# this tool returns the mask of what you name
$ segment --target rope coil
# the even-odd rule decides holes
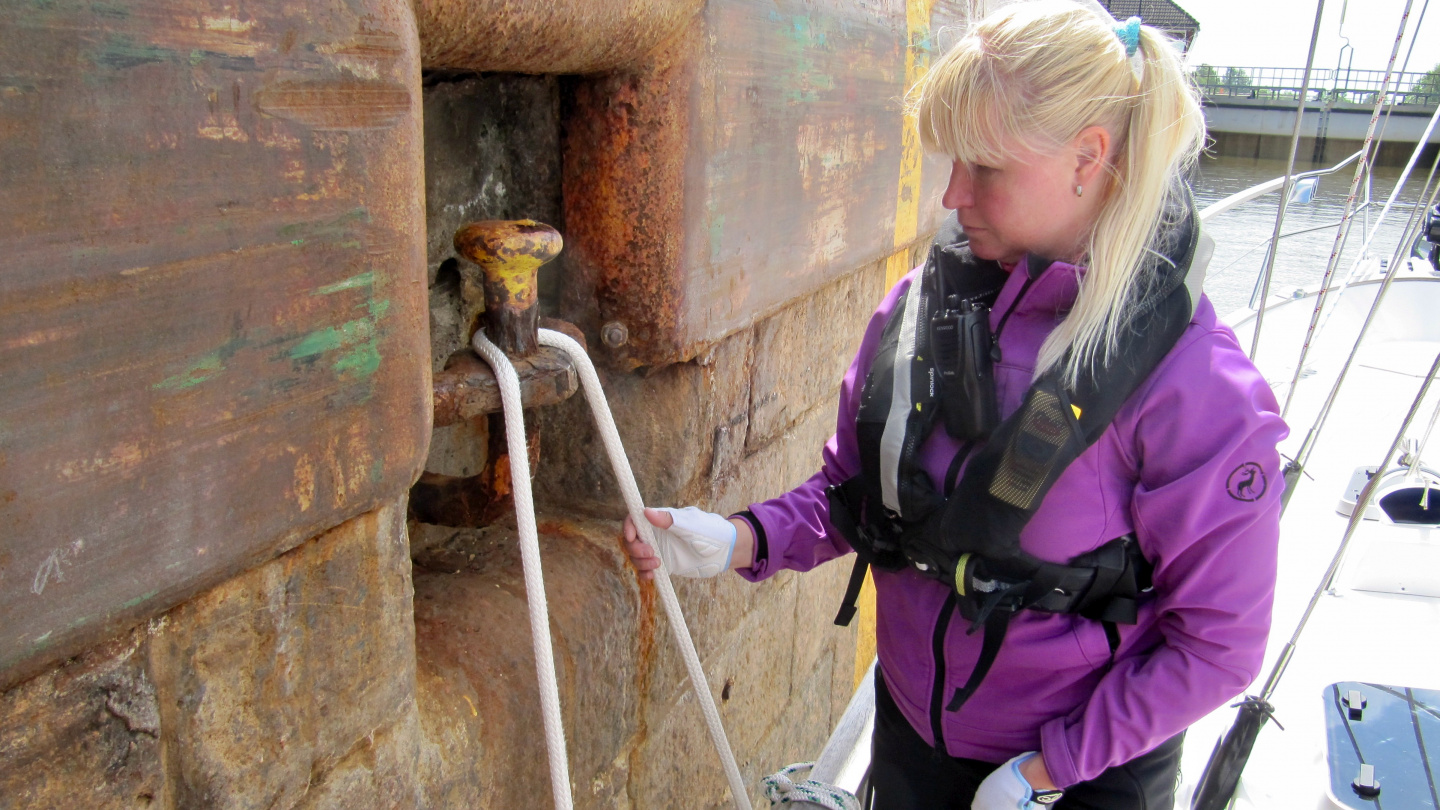
[[[861,805],[856,796],[846,790],[818,781],[799,778],[802,773],[809,775],[816,763],[793,763],[761,781],[766,795],[773,805],[789,805],[822,808],[826,810],[861,810]]]

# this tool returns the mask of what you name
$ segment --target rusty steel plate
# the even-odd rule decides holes
[[[623,365],[654,365],[689,359],[704,347],[863,265],[890,257],[937,229],[944,213],[938,202],[950,168],[944,159],[926,159],[903,115],[904,93],[954,35],[944,30],[961,19],[961,2],[831,0],[712,0],[688,32],[651,56],[648,67],[577,83],[566,123],[565,224],[570,261],[595,284],[600,320],[624,323],[630,340],[613,354]]]
[[[426,329],[418,43],[406,0],[362,0],[325,4],[266,1],[236,5],[154,0],[121,3],[50,0],[7,4],[0,12],[0,382],[0,687],[406,491],[424,463],[432,409]]]

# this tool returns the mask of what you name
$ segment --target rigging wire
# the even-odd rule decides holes
[[[1355,532],[1374,496],[1383,477],[1383,471],[1388,469],[1412,422],[1440,369],[1440,353],[1437,354],[1379,468],[1380,473],[1371,476],[1357,498],[1355,508],[1350,516],[1342,539],[1321,581],[1320,587],[1315,590],[1291,637],[1280,654],[1261,692],[1260,699],[1268,701],[1273,694],[1293,655],[1300,637],[1321,596],[1332,587],[1333,581]]]
[[[1291,463],[1285,469],[1287,500],[1326,423],[1339,391],[1357,355],[1361,344],[1376,316],[1387,292],[1399,270],[1401,263],[1397,258],[1391,262],[1377,292],[1376,297],[1362,325],[1352,348],[1315,420]],[[1431,192],[1422,206],[1418,199],[1396,251],[1396,257],[1412,241],[1416,232],[1416,214],[1420,211],[1426,211],[1435,204],[1436,198],[1440,193],[1440,184],[1432,185],[1426,180]],[[1432,180],[1440,163],[1440,153],[1431,167]],[[1292,382],[1291,394],[1296,383]]]
[[[1347,239],[1355,210],[1355,202],[1361,179],[1371,168],[1375,132],[1406,28],[1413,0],[1406,0],[1392,50],[1362,146],[1362,156],[1357,166],[1347,199],[1341,228],[1337,232],[1321,283],[1314,310],[1302,346],[1291,388],[1281,413],[1283,419],[1293,401],[1293,391],[1297,384],[1323,308],[1326,302],[1343,243]],[[1261,319],[1257,317],[1250,358],[1254,361],[1260,335]],[[1265,304],[1269,294],[1268,268],[1266,284],[1259,314],[1263,316]]]
[[[1424,0],[1414,30],[1411,35],[1410,45],[1400,71],[1400,78],[1397,82],[1397,97],[1399,81],[1403,81],[1405,75],[1408,69],[1408,65],[1420,32],[1428,7],[1429,0]],[[1385,117],[1381,124],[1380,133],[1377,139],[1383,142],[1385,132],[1392,113],[1399,101],[1396,97],[1386,107]]]
[[[1282,411],[1282,418],[1288,411],[1288,407],[1293,397],[1296,384],[1303,373],[1304,361],[1310,346],[1317,342],[1337,307],[1339,301],[1359,277],[1365,258],[1369,255],[1371,247],[1392,207],[1399,197],[1430,137],[1440,119],[1440,107],[1437,107],[1380,213],[1361,246],[1360,255],[1356,258],[1344,280],[1338,287],[1334,300],[1326,310],[1324,318],[1304,344],[1286,400],[1286,406]],[[1411,230],[1418,209],[1412,206],[1410,217],[1404,228],[1391,261],[1397,261],[1413,242]],[[1433,163],[1431,172],[1416,204],[1424,197],[1435,171]]]
[[[1390,118],[1398,102],[1398,87],[1400,82],[1404,80],[1415,45],[1418,40],[1428,8],[1429,0],[1424,0],[1414,28],[1411,34],[1411,41],[1404,61],[1401,66],[1400,77],[1397,81],[1397,93],[1392,95],[1392,101],[1386,106],[1384,117],[1381,123],[1379,133],[1376,137],[1377,144],[1383,143]],[[1349,273],[1338,291],[1335,304],[1329,309],[1316,331],[1314,340],[1318,341],[1338,306],[1339,301],[1358,278],[1365,258],[1368,254],[1369,241],[1362,248],[1361,254],[1354,262]],[[1370,190],[1374,175],[1372,171],[1366,178],[1366,202],[1360,207],[1365,213],[1365,227],[1367,231],[1372,229],[1369,223]],[[1412,154],[1411,160],[1396,187],[1397,191],[1403,185],[1408,177],[1409,168],[1419,156],[1417,152]],[[1430,126],[1419,142],[1423,144],[1428,142],[1430,132],[1434,125],[1433,118]],[[1385,215],[1383,210],[1374,228],[1377,230]],[[1344,12],[1342,7],[1341,28],[1343,32]],[[1420,197],[1424,198],[1428,185],[1428,179],[1426,189],[1421,192]],[[1346,246],[1343,243],[1341,249],[1342,256]],[[1287,395],[1287,411],[1289,400]],[[1434,173],[1432,166],[1432,178]]]
[[[1323,16],[1324,0],[1318,1],[1308,53],[1297,104],[1285,176],[1271,240],[1271,248],[1268,252],[1263,273],[1263,289],[1254,329],[1249,355],[1252,360],[1256,358],[1266,305],[1273,277],[1274,260],[1278,250],[1281,231],[1294,181],[1294,171],[1304,111],[1307,101],[1315,54]],[[1361,166],[1365,163],[1362,157]]]

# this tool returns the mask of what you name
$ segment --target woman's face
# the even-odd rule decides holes
[[[979,258],[1014,263],[1026,252],[1051,258],[1072,261],[1081,258],[1104,192],[1102,167],[1092,156],[1107,153],[1108,132],[1103,143],[1074,143],[1050,155],[1024,150],[996,165],[979,165],[955,162],[941,204],[956,211],[973,253]],[[1078,183],[1084,190],[1082,195],[1075,194]]]

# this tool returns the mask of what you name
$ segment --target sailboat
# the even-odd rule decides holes
[[[1329,424],[1293,487],[1283,520],[1272,635],[1266,658],[1265,706],[1253,722],[1266,726],[1255,738],[1231,801],[1214,805],[1238,808],[1436,808],[1440,750],[1440,647],[1430,637],[1440,625],[1440,478],[1425,458],[1440,459],[1440,448],[1429,444],[1440,405],[1440,391],[1430,385],[1440,351],[1440,268],[1416,255],[1402,255],[1393,270],[1385,259],[1367,259],[1318,315],[1325,328],[1312,341],[1302,367],[1296,368],[1320,288],[1299,291],[1267,308],[1257,365],[1290,406],[1286,417],[1294,430],[1280,450],[1293,459],[1310,437],[1304,425]],[[1234,719],[1236,708],[1225,707],[1190,728],[1176,807],[1201,806],[1198,782]],[[1243,346],[1253,339],[1258,313],[1246,312],[1230,321]],[[1357,344],[1367,318],[1372,325]],[[1286,643],[1286,632],[1304,626]],[[1348,362],[1343,385],[1335,384]]]

